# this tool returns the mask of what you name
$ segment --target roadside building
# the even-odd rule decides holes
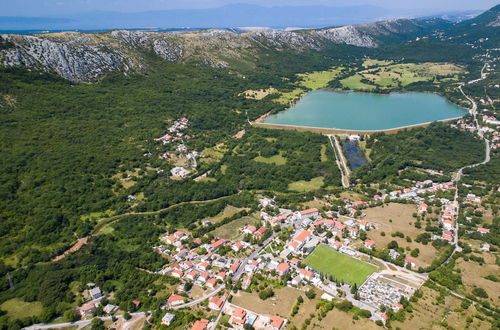
[[[247,313],[244,309],[238,307],[238,308],[235,309],[232,314],[232,322],[243,325],[246,321],[246,317]]]
[[[99,287],[95,287],[89,290],[89,294],[92,300],[97,299],[101,297],[102,297],[102,293]]]
[[[171,295],[167,300],[168,305],[171,307],[180,305],[184,303],[184,297],[183,297],[179,295]]]
[[[168,326],[174,321],[175,317],[175,315],[171,313],[167,312],[163,317],[161,321],[161,324],[167,326]]]
[[[373,249],[375,246],[375,242],[372,240],[366,240],[364,244],[366,248],[371,249]]]
[[[209,302],[208,307],[213,310],[217,310],[217,311],[221,310],[224,304],[224,301],[218,297],[214,296],[216,297],[212,297]]]
[[[286,263],[280,263],[276,268],[276,272],[281,276],[283,276],[287,274],[290,270],[290,266]]]
[[[308,219],[315,217],[319,215],[319,212],[317,208],[312,208],[310,209],[309,209],[302,211],[299,212],[299,216],[301,220]]]
[[[191,329],[192,330],[204,330],[208,328],[209,321],[205,319],[200,319],[202,320],[197,320],[193,325]]]
[[[84,317],[91,315],[96,309],[96,304],[93,302],[88,302],[80,307],[79,310],[81,316]]]

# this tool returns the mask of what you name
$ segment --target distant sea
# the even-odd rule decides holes
[[[66,29],[40,30],[36,29],[30,30],[0,30],[0,34],[21,34],[25,35],[32,34],[44,34],[49,33],[70,32],[93,33],[99,33],[117,30],[137,31],[158,32],[163,32],[186,31],[191,31],[206,30],[206,28],[153,28],[115,28],[113,29],[91,29],[87,30],[83,29],[82,30],[76,29]]]

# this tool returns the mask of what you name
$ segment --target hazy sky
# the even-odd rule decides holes
[[[337,6],[360,5],[371,5],[400,10],[431,11],[447,11],[477,9],[487,9],[497,4],[498,0],[372,0],[117,0],[116,0],[0,0],[0,16],[32,16],[59,15],[98,10],[132,12],[151,10],[203,8],[216,7],[230,4],[241,3],[255,4],[265,6],[304,5],[320,5]]]

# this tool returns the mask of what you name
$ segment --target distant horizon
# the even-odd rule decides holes
[[[46,0],[42,1],[36,0],[18,0],[2,4],[2,16],[21,17],[39,17],[73,15],[89,12],[100,11],[111,11],[125,13],[133,13],[149,11],[170,10],[181,10],[210,9],[233,5],[256,5],[268,8],[278,7],[315,6],[340,7],[349,6],[370,6],[382,8],[389,10],[416,12],[464,11],[471,10],[485,10],[498,4],[496,0],[481,0],[472,2],[464,0],[443,0],[439,1],[429,0],[420,0],[418,4],[395,0],[266,0],[184,0],[176,3],[170,0],[149,0],[145,2],[140,0]]]
[[[459,10],[455,9],[447,11],[439,10],[434,11],[420,10],[387,9],[373,4],[365,5],[351,5],[347,6],[314,4],[300,5],[295,4],[286,6],[279,5],[267,6],[245,3],[236,4],[232,3],[221,6],[205,9],[182,9],[148,10],[133,12],[124,11],[122,7],[117,7],[116,10],[91,9],[76,14],[24,16],[0,16],[0,31],[10,33],[18,31],[31,31],[35,33],[39,31],[105,31],[117,29],[135,29],[139,30],[156,29],[227,29],[243,27],[263,27],[277,29],[292,28],[320,28],[334,26],[351,25],[402,18],[440,17],[453,21],[458,21],[471,18],[484,10]]]

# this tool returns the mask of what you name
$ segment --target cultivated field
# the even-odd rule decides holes
[[[303,80],[299,84],[302,86],[312,90],[324,88],[328,86],[328,83],[334,79],[342,72],[343,68],[339,67],[340,68],[333,68],[327,71],[319,71],[303,74],[297,75]]]
[[[483,278],[489,275],[494,275],[499,276],[500,272],[500,268],[496,263],[496,256],[490,253],[483,253],[479,254],[475,253],[474,256],[481,257],[486,261],[482,266],[473,261],[465,261],[461,259],[457,262],[457,266],[461,270],[462,280],[465,286],[465,290],[469,295],[475,287],[483,288],[488,295],[491,303],[496,306],[499,306],[500,283]]]
[[[324,245],[319,245],[303,262],[315,270],[324,274],[330,275],[337,280],[341,280],[350,284],[356,284],[360,286],[363,284],[367,277],[377,270],[376,267],[338,252]]]
[[[393,64],[387,61],[367,60],[363,65],[366,69],[340,81],[344,87],[354,90],[372,90],[378,87],[383,89],[388,88],[394,88],[400,86],[405,86],[415,82],[430,81],[436,78],[444,80],[458,80],[459,75],[465,71],[457,65],[446,63],[434,63],[430,62],[417,64],[415,63]]]
[[[372,321],[368,319],[361,318],[358,320],[354,320],[352,313],[343,312],[335,308],[327,314],[325,318],[319,322],[319,327],[326,329],[331,329],[333,324],[335,329],[349,329],[378,330],[383,329],[378,326]],[[313,322],[317,322],[316,320]]]
[[[246,210],[244,209],[249,210],[248,208],[238,208],[231,205],[227,205],[224,210],[217,215],[213,217],[210,217],[203,220],[208,220],[214,223],[218,223],[226,218],[230,217],[241,211]]]
[[[254,158],[255,161],[268,164],[281,165],[287,164],[286,163],[287,160],[281,153],[270,157],[257,156],[259,157]]]
[[[288,318],[291,312],[292,308],[296,301],[298,296],[302,295],[305,300],[305,298],[303,291],[288,287],[278,289],[274,289],[275,296],[265,300],[261,300],[256,293],[248,293],[240,290],[234,297],[233,295],[232,303],[260,314],[278,315],[283,317]]]
[[[351,76],[340,81],[343,87],[353,90],[372,90],[376,88],[375,86],[371,85],[361,82],[361,79],[365,78],[361,75],[361,74],[355,74]]]
[[[491,329],[491,324],[474,317],[470,327],[466,327],[466,317],[476,314],[474,308],[470,306],[467,311],[460,310],[460,300],[452,296],[446,296],[443,303],[437,304],[436,300],[439,295],[439,293],[424,286],[421,289],[423,293],[423,297],[419,299],[417,303],[412,303],[414,311],[410,314],[406,314],[406,318],[404,322],[393,322],[392,325],[394,328],[398,327],[402,329],[448,329],[440,325],[441,321],[446,321],[451,328],[456,329]]]
[[[278,91],[274,88],[271,87],[267,89],[255,90],[247,90],[242,93],[243,96],[248,99],[253,99],[260,100],[267,96],[268,95],[276,93]]]
[[[25,302],[18,298],[14,298],[6,301],[0,305],[0,310],[6,311],[9,317],[13,319],[19,319],[36,316],[40,314],[42,310],[43,306],[40,302]]]
[[[240,231],[245,225],[254,225],[258,221],[258,217],[251,215],[253,216],[246,216],[239,219],[234,220],[212,231],[212,234],[218,237],[233,240],[243,235]]]
[[[390,203],[390,204],[363,210],[366,215],[365,220],[375,225],[377,228],[368,232],[368,238],[374,240],[378,248],[386,247],[388,243],[394,240],[398,243],[399,247],[410,247],[412,250],[416,248],[420,250],[419,256],[415,258],[411,257],[417,261],[417,267],[424,267],[430,265],[432,261],[438,256],[439,252],[430,243],[426,245],[421,244],[414,241],[417,235],[426,231],[423,228],[419,229],[414,226],[416,219],[411,216],[416,210],[416,206],[412,204],[408,204]],[[406,238],[392,237],[390,233],[400,232],[404,234]],[[406,236],[410,237],[412,241],[407,243]],[[386,236],[380,236],[383,231]]]

